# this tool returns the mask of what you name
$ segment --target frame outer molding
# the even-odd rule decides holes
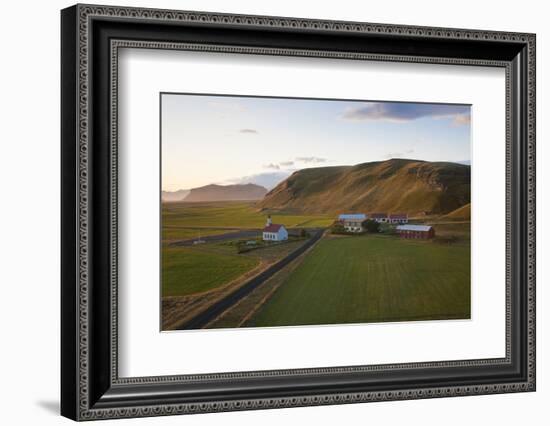
[[[63,179],[73,176],[74,181],[62,185],[63,226],[62,235],[63,274],[62,299],[63,340],[74,339],[74,357],[68,356],[64,346],[62,353],[62,414],[76,420],[150,416],[334,404],[374,401],[395,400],[527,391],[535,391],[535,139],[535,107],[536,93],[535,54],[536,38],[534,34],[351,22],[275,17],[87,5],[80,4],[62,11],[62,51],[68,52],[74,49],[74,64],[62,66],[62,100],[64,104],[77,105],[77,112],[72,115],[63,107],[62,120],[62,149]],[[237,400],[196,404],[180,403],[128,408],[94,408],[90,400],[89,377],[89,287],[90,267],[89,263],[90,207],[89,116],[90,87],[89,83],[90,21],[95,17],[181,23],[216,24],[228,26],[311,30],[329,32],[375,34],[458,40],[501,41],[523,44],[527,72],[525,133],[527,143],[525,147],[527,174],[525,201],[526,205],[527,247],[526,265],[528,278],[527,287],[527,378],[526,382],[473,386],[453,386],[446,388],[406,389],[395,391],[340,393],[299,397],[285,397]],[[77,324],[65,324],[74,316]],[[76,100],[69,95],[74,91]],[[69,266],[71,257],[75,263]]]

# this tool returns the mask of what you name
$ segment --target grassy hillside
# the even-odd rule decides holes
[[[471,217],[471,210],[470,203],[467,204],[449,213],[443,217],[443,219],[456,220],[467,220],[469,221]]]
[[[405,212],[412,215],[420,213],[433,214],[446,214],[470,202],[470,166],[455,163],[441,162],[428,162],[416,160],[392,159],[387,161],[358,164],[354,166],[326,167],[304,169],[296,172],[268,193],[257,205],[262,209],[292,211],[307,213],[337,213],[351,211],[372,212],[376,211],[389,212]]]
[[[464,319],[470,317],[470,249],[468,244],[442,245],[427,241],[414,241],[385,236],[363,236],[325,239],[318,244],[313,251],[245,326],[272,326],[400,321],[438,319]]]

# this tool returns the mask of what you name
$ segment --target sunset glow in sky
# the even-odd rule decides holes
[[[256,183],[270,189],[294,171],[308,167],[348,165],[397,158],[470,163],[471,118],[469,105],[325,100],[172,94],[162,94],[161,132],[162,136],[162,189],[169,191],[193,188],[209,184]]]

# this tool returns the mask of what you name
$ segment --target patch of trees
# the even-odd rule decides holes
[[[370,233],[378,233],[380,230],[380,223],[376,221],[371,219],[366,219],[362,224],[363,229],[367,232]]]
[[[348,233],[345,228],[341,222],[334,222],[331,227],[331,233],[336,234],[348,234]]]

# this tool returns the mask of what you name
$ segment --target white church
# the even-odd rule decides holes
[[[266,225],[263,229],[262,239],[265,241],[283,241],[288,239],[288,233],[285,227],[281,224],[273,224],[270,215],[267,219]]]

